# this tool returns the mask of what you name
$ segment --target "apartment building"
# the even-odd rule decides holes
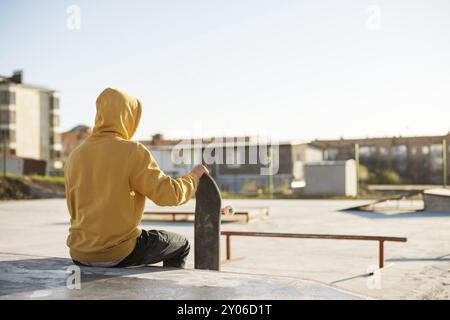
[[[354,159],[355,155],[355,145],[359,144],[359,153],[360,163],[368,167],[369,171],[386,170],[392,170],[398,173],[402,179],[402,183],[421,184],[441,184],[443,181],[443,161],[445,153],[449,160],[450,153],[450,132],[446,135],[436,136],[387,137],[355,139],[323,140],[315,140],[316,143],[323,146],[326,160],[341,160]],[[448,160],[447,164],[447,173],[450,173],[450,164]],[[446,141],[445,150],[443,141]]]
[[[20,71],[15,71],[11,77],[4,76],[0,76],[0,137],[3,152],[10,156],[40,160],[46,160],[46,174],[51,175],[56,175],[62,173],[61,149],[62,151],[61,138],[59,131],[59,121],[60,117],[58,92],[44,87],[24,83],[23,78],[23,73]]]

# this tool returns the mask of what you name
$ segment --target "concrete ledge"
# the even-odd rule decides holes
[[[247,299],[251,300],[262,299],[364,299],[365,297],[318,282],[290,277],[282,277],[185,269],[172,269],[157,267],[147,267],[120,269],[116,268],[93,268],[85,267],[81,268],[81,289],[68,290],[66,285],[69,274],[67,268],[72,265],[72,260],[62,258],[49,258],[1,253],[0,258],[0,299],[153,299],[157,300],[174,299]]]
[[[158,210],[146,210],[143,216],[142,221],[156,221],[161,222],[165,221],[170,222],[193,222],[195,218],[195,211],[184,210],[170,209],[159,208]],[[255,207],[253,208],[239,208],[235,209],[235,213],[232,215],[221,215],[221,222],[248,223],[252,222],[266,219],[269,215],[269,211],[267,207]]]

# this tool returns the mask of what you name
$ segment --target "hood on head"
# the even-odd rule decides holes
[[[142,109],[140,101],[129,96],[125,93],[115,89],[107,88],[99,95],[96,101],[96,107],[97,111],[95,121],[95,126],[93,130],[93,134],[108,133],[114,133],[127,140],[131,139],[137,129],[140,120]]]

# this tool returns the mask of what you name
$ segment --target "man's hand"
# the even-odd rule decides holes
[[[191,173],[195,175],[199,178],[205,173],[209,173],[208,169],[204,166],[202,165],[198,165],[196,166],[195,166],[191,172]]]

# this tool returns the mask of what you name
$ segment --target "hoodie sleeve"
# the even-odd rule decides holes
[[[137,148],[132,156],[129,164],[130,168],[130,181],[132,188],[136,191],[152,200],[156,204],[162,206],[174,206],[183,204],[193,197],[197,188],[199,180],[197,176],[193,174],[189,174],[176,179],[170,177],[164,174],[147,148],[143,144],[138,144]]]

